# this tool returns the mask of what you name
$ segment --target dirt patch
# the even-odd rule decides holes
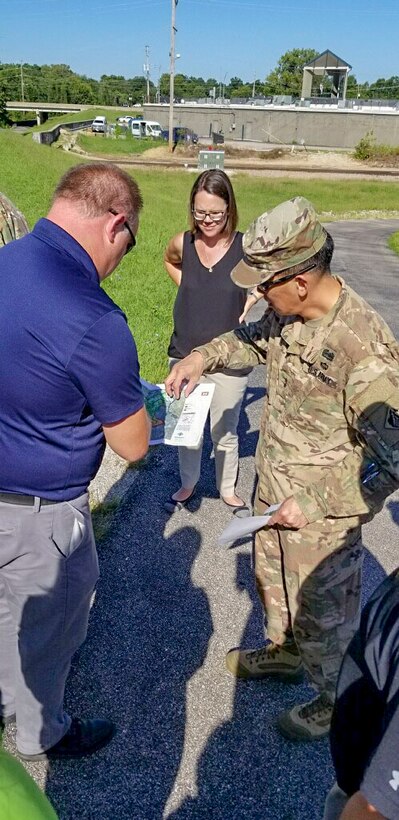
[[[228,146],[222,147],[225,153],[225,161],[234,160],[237,167],[245,168],[246,165],[271,168],[275,166],[295,170],[296,166],[304,169],[321,168],[321,169],[362,171],[367,167],[366,163],[360,160],[356,160],[351,153],[328,151],[312,151],[296,147],[291,149],[279,148],[273,148],[267,151],[249,150]],[[143,160],[151,159],[156,160],[190,160],[196,158],[199,150],[206,150],[206,146],[178,145],[173,153],[169,152],[168,145],[151,148],[141,155]]]
[[[189,145],[178,145],[173,152],[170,151],[167,142],[166,144],[152,148],[151,148],[142,153],[141,156],[144,159],[173,160],[180,159],[193,159],[197,157],[199,148],[197,145],[187,144]]]
[[[388,154],[386,155],[382,155],[376,158],[370,159],[365,161],[365,163],[368,167],[377,168],[383,167],[390,168],[395,168],[399,169],[399,154]]]
[[[288,153],[285,149],[277,148],[273,148],[267,151],[262,151],[231,147],[221,145],[219,149],[215,147],[203,145],[183,144],[176,146],[175,150],[171,153],[167,144],[151,148],[141,154],[144,159],[156,159],[161,160],[196,159],[200,150],[210,151],[223,150],[225,155],[225,159],[239,159],[240,162],[245,160],[258,161],[263,164],[266,161],[281,160]]]

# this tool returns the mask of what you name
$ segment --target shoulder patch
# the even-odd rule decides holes
[[[399,429],[399,412],[390,407],[387,411],[385,422],[385,428],[392,429]]]
[[[327,348],[324,348],[322,352],[322,357],[327,359],[332,362],[335,357],[335,353]]]

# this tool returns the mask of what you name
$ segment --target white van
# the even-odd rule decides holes
[[[142,120],[135,120],[133,119],[130,124],[131,130],[132,135],[136,137],[144,137],[161,138],[161,127],[159,123],[154,121]]]

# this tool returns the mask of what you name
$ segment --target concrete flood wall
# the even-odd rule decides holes
[[[87,120],[78,122],[64,123],[60,125],[57,125],[53,128],[45,131],[35,132],[32,135],[33,140],[41,144],[45,144],[49,145],[56,141],[59,137],[61,128],[73,131],[90,127],[93,120]]]
[[[399,111],[391,112],[374,112],[362,110],[318,110],[310,108],[286,107],[263,108],[252,106],[225,106],[174,104],[174,124],[190,127],[202,137],[209,137],[211,143],[212,132],[221,132],[228,140],[251,140],[269,143],[299,144],[320,147],[353,149],[361,138],[372,131],[377,142],[393,146],[399,145]],[[164,129],[168,127],[169,105],[145,104],[145,118],[158,121]]]

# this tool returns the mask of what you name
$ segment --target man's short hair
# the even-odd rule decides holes
[[[84,217],[94,218],[102,215],[110,210],[117,212],[123,211],[129,221],[136,219],[143,203],[139,187],[133,178],[114,164],[108,163],[93,163],[74,166],[65,173],[58,184],[53,195],[52,203],[61,198],[74,203]]]
[[[326,239],[324,244],[318,252],[317,252],[304,263],[291,269],[293,273],[300,273],[302,269],[311,265],[315,265],[315,271],[321,274],[330,273],[331,267],[331,262],[334,250],[334,242],[330,233],[326,230]]]

